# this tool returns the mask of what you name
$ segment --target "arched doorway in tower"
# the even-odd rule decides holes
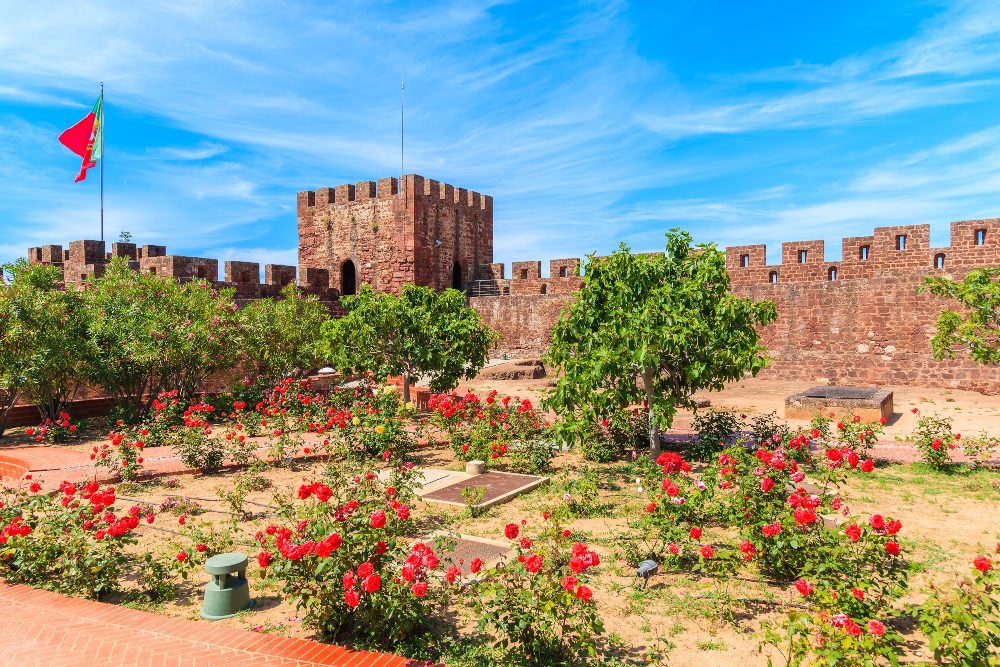
[[[453,275],[452,286],[454,289],[463,290],[462,269],[460,263],[455,262],[453,268]]]
[[[341,271],[341,295],[355,295],[357,290],[357,282],[355,265],[352,260],[348,259],[342,264]]]

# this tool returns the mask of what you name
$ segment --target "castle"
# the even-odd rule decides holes
[[[493,262],[493,197],[414,175],[298,192],[299,267],[266,264],[262,283],[259,263],[226,261],[221,282],[216,259],[166,255],[165,247],[113,242],[110,254],[102,241],[73,241],[65,252],[59,244],[28,249],[29,261],[62,266],[66,283],[85,281],[101,274],[111,257],[126,257],[135,270],[182,279],[206,279],[234,288],[240,301],[276,296],[282,287],[293,282],[333,305],[365,283],[380,291],[397,292],[407,283],[433,287],[466,289],[469,303],[502,337],[499,348],[510,355],[539,355],[548,345],[551,329],[582,284],[579,258],[550,260],[546,276],[539,261],[513,262],[510,278],[505,277],[504,265]],[[783,242],[781,264],[768,266],[764,244],[726,248],[732,291],[743,296],[776,302],[779,318],[763,331],[763,340],[774,360],[763,376],[793,380],[886,385],[930,385],[1000,394],[1000,375],[995,367],[980,366],[964,357],[941,361],[933,359],[929,343],[938,314],[948,303],[916,290],[927,274],[960,278],[971,268],[1000,266],[1000,219],[952,222],[950,247],[931,248],[929,225],[878,227],[872,236],[843,238],[841,260],[825,260],[823,241]]]

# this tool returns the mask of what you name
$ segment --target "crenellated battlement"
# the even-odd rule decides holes
[[[299,209],[318,208],[334,205],[351,205],[376,201],[398,199],[400,195],[409,198],[418,197],[435,200],[467,208],[493,211],[493,197],[414,174],[408,174],[403,177],[402,190],[398,178],[392,177],[322,188],[299,192],[297,198]]]
[[[261,283],[259,262],[225,261],[222,281],[219,276],[219,260],[199,257],[168,255],[165,246],[153,245],[138,246],[133,243],[113,242],[110,252],[106,252],[106,244],[102,241],[82,240],[71,242],[67,251],[60,245],[48,245],[28,250],[28,262],[62,267],[65,283],[70,284],[89,282],[104,273],[109,262],[116,257],[126,258],[130,267],[135,271],[182,280],[204,279],[219,287],[231,287],[236,289],[238,299],[245,300],[277,295],[285,285],[296,282],[296,266],[268,264],[264,266],[265,281]]]
[[[808,282],[821,281],[837,282],[846,280],[907,274],[916,271],[930,274],[963,271],[979,267],[1000,265],[1000,218],[952,222],[950,228],[950,246],[936,248],[930,246],[930,225],[912,225],[876,227],[872,236],[850,237],[843,238],[841,259],[826,259],[824,242],[820,240],[789,242],[782,243],[780,264],[767,264],[765,244],[726,247],[726,262],[733,284]]]

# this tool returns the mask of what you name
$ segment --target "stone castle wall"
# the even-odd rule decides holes
[[[929,340],[935,333],[934,322],[948,301],[916,292],[926,275],[940,275],[960,279],[972,268],[1000,267],[1000,219],[952,222],[950,247],[931,248],[929,225],[879,227],[872,236],[842,239],[842,260],[825,260],[823,240],[782,243],[782,263],[768,266],[765,245],[738,246],[725,249],[732,292],[757,300],[772,300],[777,304],[778,319],[763,330],[763,340],[774,360],[762,377],[794,380],[875,385],[932,385],[1000,394],[1000,370],[995,366],[982,366],[963,357],[939,362],[932,357]],[[540,262],[514,262],[511,279],[504,279],[504,265],[492,264],[488,272],[497,278],[497,290],[480,287],[482,296],[470,296],[470,303],[503,337],[498,348],[510,355],[541,355],[549,343],[551,330],[583,280],[575,275],[579,260],[552,260],[548,278],[540,275]],[[560,277],[563,265],[572,267],[570,277]]]
[[[206,278],[221,286],[235,287],[239,301],[277,296],[283,286],[296,282],[340,312],[338,298],[367,282],[377,290],[397,293],[407,282],[442,289],[455,286],[468,290],[469,302],[502,337],[497,351],[513,356],[538,356],[547,348],[554,325],[583,283],[579,258],[550,260],[545,273],[540,261],[513,262],[509,278],[503,264],[493,262],[493,198],[411,174],[401,180],[389,178],[298,193],[299,267],[266,264],[262,283],[258,263],[227,261],[220,281],[216,259],[168,255],[165,247],[114,242],[109,253],[101,241],[73,241],[67,251],[57,244],[29,249],[29,261],[62,266],[67,284],[85,281],[102,274],[112,256],[126,257],[135,270],[182,279]],[[878,227],[871,236],[843,238],[841,260],[826,260],[823,241],[783,242],[781,264],[767,265],[765,245],[727,247],[726,259],[733,292],[749,298],[774,300],[778,308],[778,320],[763,331],[763,340],[775,360],[764,376],[794,380],[889,385],[931,385],[1000,393],[999,369],[978,365],[964,359],[934,361],[929,346],[937,316],[947,303],[916,291],[926,275],[945,275],[960,279],[970,268],[1000,266],[1000,219],[953,222],[949,247],[931,248],[929,225]]]

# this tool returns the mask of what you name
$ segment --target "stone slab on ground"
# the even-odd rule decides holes
[[[106,667],[160,665],[195,665],[207,667],[403,667],[424,663],[387,654],[353,650],[314,641],[246,631],[220,624],[167,617],[119,606],[71,597],[20,585],[0,582],[0,666],[72,666],[88,664]]]
[[[509,543],[468,535],[451,535],[440,531],[432,534],[428,541],[440,536],[449,537],[454,540],[454,548],[438,554],[445,567],[440,569],[447,569],[447,566],[454,565],[460,568],[463,577],[471,575],[470,564],[476,557],[482,560],[485,568],[491,567],[503,557],[511,554],[511,547]]]
[[[848,413],[860,416],[862,420],[874,422],[881,419],[889,420],[893,414],[893,392],[876,387],[826,386],[816,386],[788,396],[785,401],[785,419],[810,419],[817,413],[825,414],[832,412],[841,416]]]
[[[466,503],[461,492],[467,487],[483,488],[485,492],[480,501],[473,506],[477,509],[482,509],[511,500],[518,495],[528,492],[549,481],[547,477],[542,477],[495,471],[489,471],[480,475],[469,476],[422,495],[424,500],[461,507],[465,507]]]

